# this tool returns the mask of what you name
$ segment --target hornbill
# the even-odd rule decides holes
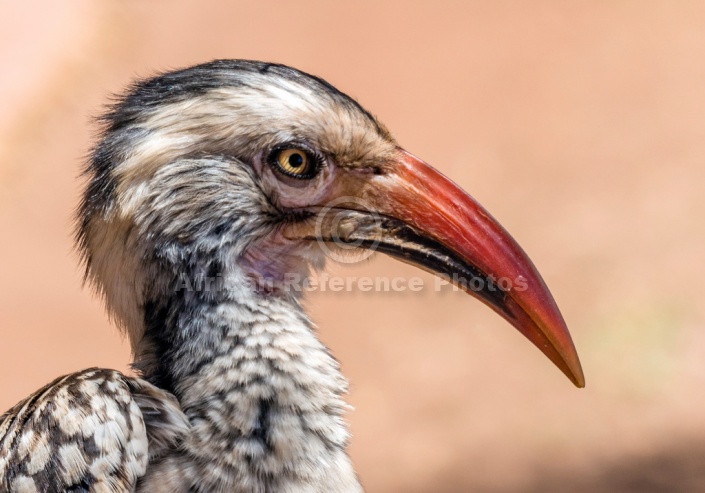
[[[131,340],[136,378],[108,369],[89,369],[61,377],[10,409],[0,420],[0,491],[15,493],[48,492],[239,492],[246,493],[356,492],[363,491],[346,451],[349,436],[344,418],[347,383],[330,351],[319,341],[301,305],[302,291],[286,283],[293,275],[305,278],[323,266],[327,251],[374,249],[448,278],[497,312],[531,341],[578,387],[585,385],[580,363],[562,316],[536,268],[515,241],[474,199],[436,170],[400,147],[387,129],[360,104],[321,79],[284,65],[242,60],[218,60],[136,82],[102,117],[102,133],[86,165],[86,189],[77,212],[77,242],[89,280],[103,296],[109,312]]]

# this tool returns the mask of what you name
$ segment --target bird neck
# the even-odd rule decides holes
[[[192,270],[185,279],[183,273],[171,277],[177,289],[162,289],[145,303],[145,335],[138,347],[135,366],[148,381],[174,393],[194,427],[191,435],[183,446],[202,463],[225,463],[235,468],[251,467],[239,473],[271,478],[306,478],[322,484],[334,468],[338,477],[350,477],[351,491],[358,491],[357,482],[345,450],[349,434],[343,416],[347,406],[341,396],[347,391],[347,382],[340,372],[338,363],[318,338],[297,299],[275,292],[254,289],[246,271],[235,267],[228,272],[199,278]],[[218,270],[211,265],[198,271],[212,273]]]

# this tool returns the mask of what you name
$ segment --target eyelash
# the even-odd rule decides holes
[[[309,180],[315,178],[326,164],[325,158],[319,153],[310,148],[309,146],[298,142],[291,142],[285,144],[279,145],[273,148],[270,152],[267,158],[268,164],[277,172],[285,176],[299,180]],[[309,174],[304,176],[298,175],[285,171],[277,161],[279,154],[288,149],[298,149],[304,152],[311,162],[313,171]]]

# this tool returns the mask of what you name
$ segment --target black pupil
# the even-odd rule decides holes
[[[288,159],[288,163],[291,167],[296,168],[298,168],[304,164],[304,158],[302,154],[298,153],[291,153]]]

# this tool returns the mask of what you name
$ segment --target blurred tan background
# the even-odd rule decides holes
[[[72,0],[68,2],[3,0],[0,11],[0,412],[60,374],[95,365],[127,370],[130,351],[108,321],[98,300],[83,288],[72,244],[72,215],[80,189],[79,170],[95,129],[89,118],[133,78],[216,58],[253,58],[286,63],[321,76],[358,99],[388,125],[403,146],[447,173],[483,203],[527,250],[551,288],[572,331],[587,376],[587,389],[577,391],[535,348],[481,304],[461,293],[313,293],[308,303],[324,339],[340,360],[351,383],[352,456],[370,492],[705,492],[705,192],[705,5],[701,2],[612,1],[590,2],[314,2],[116,1]],[[360,276],[422,276],[430,287],[434,281],[418,271],[379,256],[361,266],[332,266],[332,273]]]

